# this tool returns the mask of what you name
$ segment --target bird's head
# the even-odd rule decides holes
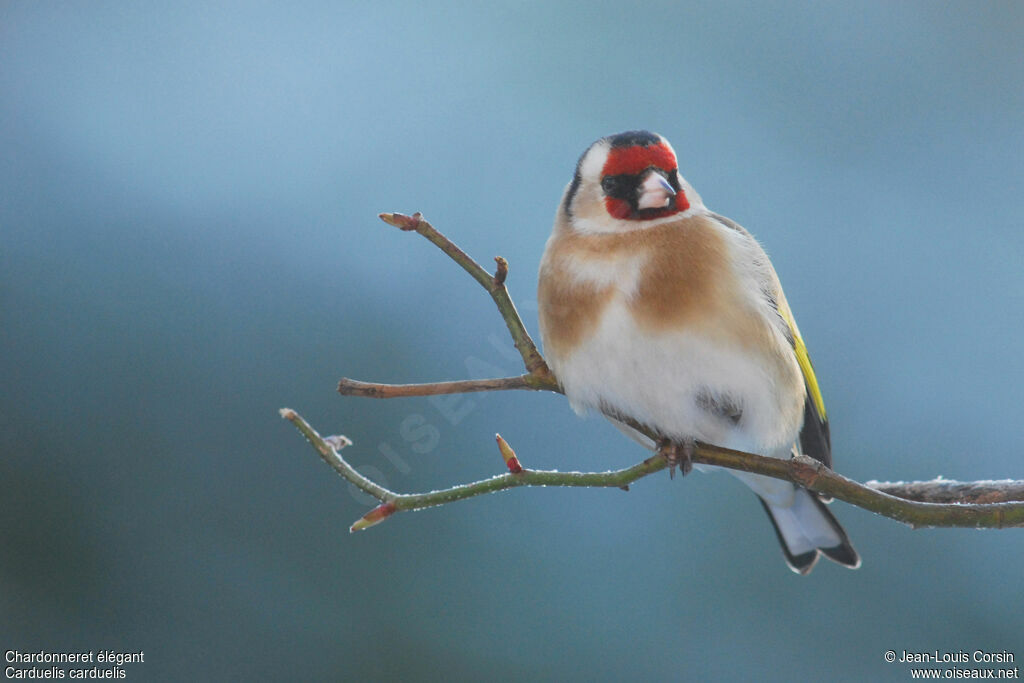
[[[630,131],[598,139],[586,150],[578,162],[574,177],[566,192],[562,206],[570,225],[580,232],[616,232],[645,227],[670,220],[693,207],[702,206],[699,197],[679,174],[676,156],[669,142],[659,135],[645,131]]]

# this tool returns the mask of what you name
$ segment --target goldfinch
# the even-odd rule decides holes
[[[831,467],[830,438],[824,403],[804,344],[769,258],[750,233],[733,221],[708,210],[692,187],[679,175],[675,151],[662,136],[644,131],[630,131],[598,139],[584,152],[565,191],[541,262],[538,291],[540,327],[545,355],[573,408],[580,413],[595,409],[629,435],[653,449],[651,441],[620,421],[626,417],[643,424],[685,451],[698,441],[777,458],[789,458],[797,449]],[[845,532],[817,495],[782,480],[729,470],[757,494],[773,524],[788,565],[799,574],[809,573],[820,555],[853,569],[861,563]]]

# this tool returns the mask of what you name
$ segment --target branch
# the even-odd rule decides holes
[[[961,527],[996,528],[1024,526],[1024,502],[1004,502],[974,504],[918,502],[870,488],[833,472],[814,459],[804,456],[784,460],[698,443],[693,458],[694,462],[750,472],[790,481],[816,492],[839,499],[915,527]],[[365,478],[343,459],[336,444],[347,445],[351,443],[346,437],[322,437],[295,411],[287,408],[280,411],[282,417],[292,422],[328,464],[357,487],[381,501],[382,505],[369,513],[379,518],[371,522],[377,523],[396,511],[418,510],[519,486],[598,487],[627,488],[632,482],[666,468],[669,463],[657,454],[631,467],[612,471],[587,473],[524,469],[507,443],[498,435],[499,447],[511,472],[491,478],[423,494],[399,494],[384,488]],[[937,482],[918,482],[909,485],[899,484],[882,484],[895,494],[910,486],[942,486]],[[1013,501],[1024,501],[1024,481],[1007,482],[1019,491]],[[360,530],[371,525],[357,522],[351,530]]]
[[[944,479],[940,477],[932,481],[910,482],[885,482],[869,481],[865,483],[867,487],[902,498],[910,500],[935,503],[995,503],[1024,501],[1024,480],[987,480],[968,482]]]
[[[861,484],[835,473],[816,460],[802,455],[785,461],[698,442],[692,457],[693,462],[763,475],[792,482],[811,490],[905,523],[913,527],[966,527],[989,528],[1024,527],[1024,481],[1002,481],[958,482],[940,479],[927,482]],[[292,409],[281,409],[282,417],[291,421],[329,465],[358,488],[382,502],[349,528],[354,532],[378,524],[397,511],[416,510],[520,486],[618,487],[627,490],[630,483],[670,466],[667,459],[659,453],[629,468],[612,471],[584,473],[524,469],[512,448],[498,435],[498,447],[510,473],[423,494],[401,494],[388,490],[358,473],[338,452],[352,442],[344,436],[323,437]],[[394,226],[421,234],[447,254],[489,292],[503,318],[528,373],[505,378],[397,385],[369,383],[343,378],[337,388],[342,395],[388,398],[516,389],[562,391],[525,328],[505,287],[509,267],[506,260],[496,256],[497,271],[492,275],[416,213],[412,216],[384,213],[379,218]],[[622,416],[613,416],[657,442],[661,436],[647,426]]]
[[[591,473],[530,470],[522,468],[513,452],[508,460],[510,472],[487,479],[421,494],[399,494],[380,486],[361,475],[343,459],[332,442],[340,439],[346,444],[351,442],[343,437],[322,437],[300,416],[293,410],[285,408],[280,411],[281,416],[290,421],[310,442],[324,461],[357,487],[382,502],[371,514],[384,508],[389,509],[385,517],[396,511],[418,510],[519,486],[606,487],[624,488],[637,479],[665,468],[667,463],[663,458],[653,457],[630,468],[607,472]],[[356,522],[349,530],[354,531],[367,527]],[[507,444],[499,450],[512,450]]]
[[[469,380],[416,384],[384,384],[363,382],[345,378],[340,379],[337,390],[341,395],[371,398],[381,398],[414,397],[447,394],[518,389],[541,390],[557,390],[531,374],[527,374],[519,376],[480,380]]]
[[[508,273],[508,263],[503,257],[495,257],[497,272],[492,276],[456,245],[438,231],[417,212],[411,216],[394,213],[379,213],[381,220],[404,231],[415,231],[437,246],[464,269],[486,289],[493,299],[509,330],[516,348],[519,352],[529,373],[548,382],[551,386],[557,386],[553,375],[535,345],[520,318],[504,284]]]

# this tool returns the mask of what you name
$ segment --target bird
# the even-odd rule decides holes
[[[697,441],[779,459],[803,453],[831,467],[831,436],[824,401],[804,343],[771,262],[758,241],[739,224],[706,208],[699,194],[679,173],[676,151],[662,135],[639,129],[602,137],[585,149],[562,196],[538,272],[538,313],[544,356],[576,413],[598,412],[635,440],[666,455],[673,466],[681,459],[684,475]],[[851,569],[862,562],[844,530],[818,494],[790,482],[729,469],[756,494],[772,522],[788,566],[800,575],[809,573],[821,555]],[[656,442],[638,431],[636,424],[661,437]]]

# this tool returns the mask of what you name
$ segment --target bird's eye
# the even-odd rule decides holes
[[[601,181],[601,187],[605,194],[610,197],[623,197],[628,191],[629,180],[622,176],[606,176]]]

